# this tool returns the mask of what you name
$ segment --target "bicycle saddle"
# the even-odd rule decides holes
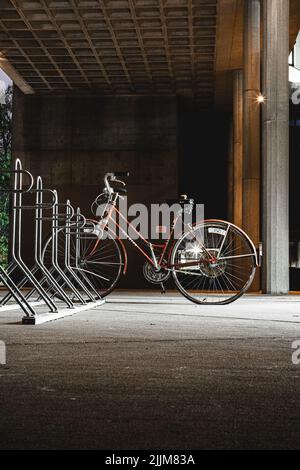
[[[188,198],[188,196],[184,194],[180,194],[178,198],[172,199],[167,199],[166,202],[169,205],[178,204],[182,205],[189,204],[194,204],[194,199]]]

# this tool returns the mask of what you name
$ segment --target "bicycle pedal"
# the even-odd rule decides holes
[[[161,294],[165,294],[166,292],[166,290],[163,283],[161,283]]]

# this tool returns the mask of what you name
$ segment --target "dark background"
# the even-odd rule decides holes
[[[140,202],[146,204],[161,203],[182,193],[186,193],[198,203],[205,204],[205,217],[227,218],[228,125],[229,115],[203,111],[195,99],[187,97],[146,97],[51,96],[25,95],[14,89],[14,107],[13,156],[21,158],[24,167],[30,170],[34,176],[42,175],[45,187],[57,189],[61,202],[69,198],[74,206],[79,205],[86,216],[91,217],[90,204],[102,190],[104,174],[109,171],[128,170],[131,175],[128,179],[128,203]],[[120,287],[153,287],[144,280],[141,272],[144,261],[130,246],[128,276],[122,280]],[[24,227],[23,246],[25,260],[31,265],[32,241],[32,216],[28,211]]]
[[[300,111],[299,106],[291,104],[290,111],[290,237],[291,245],[290,254],[294,259],[298,259],[298,243],[300,243],[300,208],[299,204],[300,200],[300,124]],[[300,269],[294,268],[290,268],[290,290],[300,290]]]

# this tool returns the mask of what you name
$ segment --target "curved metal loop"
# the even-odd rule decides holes
[[[87,220],[85,216],[81,213],[80,208],[77,208],[76,217],[76,222],[80,222],[79,221],[80,218],[82,220],[81,227],[78,228],[82,228],[87,225]]]
[[[66,202],[67,214],[66,212],[67,217],[66,219],[67,221],[71,221],[72,219],[75,215],[75,210],[73,206],[71,204],[69,200]],[[72,212],[68,213],[68,211],[69,210]]]
[[[94,206],[96,205],[96,200],[94,200],[91,205],[90,208],[91,212],[95,217],[96,215],[97,207],[95,212]]]
[[[95,239],[95,237],[99,238],[100,233],[99,228],[99,224],[95,222],[90,220],[86,220],[86,224],[83,228],[78,235],[80,237],[78,238],[91,239]]]
[[[99,194],[94,201],[94,203],[98,204],[99,206],[99,201],[98,201],[100,197],[104,195],[105,197],[106,193],[103,192]]]
[[[77,208],[76,213],[76,215],[72,221],[69,227],[69,234],[72,234],[77,236],[80,231],[81,230],[86,226],[87,220],[85,216],[81,213],[80,208]]]
[[[97,211],[98,208],[103,204],[103,205],[107,205],[112,202],[112,196],[110,195],[106,192],[102,192],[97,196],[91,205],[91,211],[94,216],[98,216]],[[107,200],[103,202],[100,203],[99,200],[103,196],[107,198]],[[96,205],[96,209],[95,207]]]
[[[57,196],[54,190],[43,188],[39,189],[35,188],[37,189],[32,189],[28,192],[33,194],[40,193],[50,193],[52,197],[52,201],[50,202],[35,203],[31,205],[17,205],[12,207],[15,209],[53,209],[56,203],[57,197]]]
[[[65,207],[66,209],[70,209],[70,213],[67,213],[67,211],[64,213],[54,212],[53,216],[51,219],[51,220],[60,221],[70,222],[73,217],[74,217],[75,213],[75,211],[73,207],[68,200],[66,203],[59,203],[57,202],[54,206],[54,210],[57,208],[61,207]]]
[[[0,170],[0,174],[5,174],[16,175],[20,176],[19,182],[15,176],[14,182],[14,186],[13,188],[9,188],[1,189],[2,192],[5,192],[21,194],[26,193],[32,190],[34,184],[34,180],[33,176],[29,171],[25,170],[22,169],[22,165],[20,159],[16,159],[15,162],[15,166],[13,170],[11,169]],[[22,178],[20,177],[24,175],[29,178],[29,183],[28,187],[24,188],[22,188]]]

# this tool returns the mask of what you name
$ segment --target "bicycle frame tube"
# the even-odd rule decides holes
[[[143,236],[128,220],[116,207],[113,203],[106,217],[107,221],[112,220],[116,226],[119,230],[132,245],[156,268],[162,265],[163,260],[173,234],[175,225],[178,217],[175,218],[172,224],[170,235],[166,242],[162,244],[153,244],[148,240],[143,237]],[[140,240],[149,248],[150,252],[150,257],[147,252],[132,239],[124,229],[112,216],[114,211],[126,224],[126,227],[130,227],[137,235]],[[159,255],[159,260],[156,259],[153,248],[158,248],[162,251]],[[116,231],[110,228],[109,229],[119,242],[121,242],[120,238],[117,234]],[[100,238],[95,244],[93,249],[90,254],[91,256],[95,251],[100,241]],[[123,243],[121,243],[124,254],[125,252],[126,262],[127,260],[127,254],[126,249]],[[100,223],[97,220],[96,223]]]
[[[153,244],[144,238],[142,234],[127,220],[120,211],[114,206],[114,210],[126,224],[126,226],[131,228],[138,236],[138,237],[150,250],[151,258],[143,248],[136,243],[120,225],[117,221],[111,218],[114,222],[116,226],[126,238],[153,266],[158,267],[159,265],[156,259],[153,248],[165,249],[169,241],[169,239],[163,244]]]

